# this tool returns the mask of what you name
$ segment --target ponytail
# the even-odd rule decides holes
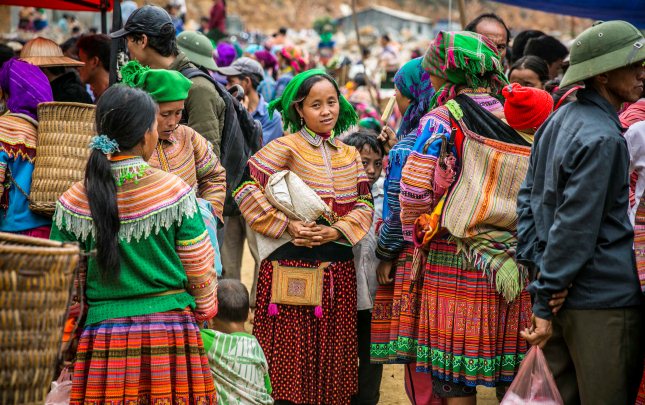
[[[120,224],[116,194],[116,185],[112,174],[110,162],[105,154],[98,150],[93,150],[86,166],[85,186],[95,229],[95,237],[97,254],[96,259],[100,270],[104,273],[110,272],[118,276],[120,267],[118,236]]]
[[[87,162],[84,182],[93,222],[97,253],[96,258],[97,264],[102,274],[112,274],[117,278],[120,270],[119,241],[120,220],[117,199],[117,187],[112,172],[111,164],[103,150],[99,149],[93,149]],[[100,97],[96,110],[96,124],[97,132],[116,142],[121,151],[129,151],[139,144],[156,120],[157,105],[147,93],[142,90],[122,85],[113,85]]]

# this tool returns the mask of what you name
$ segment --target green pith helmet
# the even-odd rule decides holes
[[[187,57],[190,61],[196,65],[204,67],[207,69],[214,71],[218,68],[213,58],[214,49],[210,40],[202,33],[191,31],[183,31],[177,38],[177,43],[178,47]]]
[[[570,65],[559,86],[564,87],[589,78],[599,74],[630,65],[636,62],[645,60],[645,39],[639,30],[632,25],[624,21],[598,22],[583,32],[574,40],[570,53]]]

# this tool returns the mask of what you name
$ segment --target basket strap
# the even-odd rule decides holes
[[[15,180],[13,176],[9,167],[8,165],[6,169],[6,170],[8,174],[7,176],[12,184],[18,189],[21,194],[26,198],[29,203],[31,203],[29,196],[23,189]]]

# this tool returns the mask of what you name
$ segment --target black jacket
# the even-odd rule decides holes
[[[548,304],[551,294],[563,290],[572,284],[564,308],[581,309],[602,309],[638,306],[642,300],[633,251],[633,230],[628,217],[629,184],[628,179],[629,155],[616,110],[593,89],[578,91],[578,101],[562,107],[544,124],[536,134],[527,175],[518,197],[518,260],[534,263],[541,276],[528,287],[534,297],[533,313],[546,320],[552,317]]]
[[[89,104],[93,103],[91,97],[75,72],[68,72],[50,82],[52,90],[54,101],[65,102],[73,102]]]

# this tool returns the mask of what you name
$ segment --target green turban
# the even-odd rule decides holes
[[[152,69],[143,66],[136,61],[130,61],[120,70],[123,84],[143,90],[150,94],[157,103],[163,103],[184,100],[188,97],[188,93],[192,83],[191,81],[178,71],[161,69]]]
[[[292,78],[286,87],[281,97],[274,100],[269,104],[269,111],[271,119],[275,110],[281,112],[285,131],[296,132],[302,128],[300,117],[296,109],[296,102],[295,98],[299,89],[306,80],[314,76],[323,76],[333,83],[339,95],[339,105],[340,109],[336,124],[334,128],[335,133],[340,134],[356,124],[358,117],[354,108],[340,92],[337,83],[325,71],[318,69],[313,69],[301,73]]]

